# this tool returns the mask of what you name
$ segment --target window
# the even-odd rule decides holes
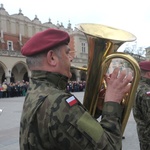
[[[85,53],[86,51],[85,43],[81,43],[82,45],[82,53]]]
[[[7,50],[14,50],[13,47],[13,42],[11,41],[7,41]]]

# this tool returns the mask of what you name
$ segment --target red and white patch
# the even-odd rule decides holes
[[[74,96],[69,97],[67,100],[66,98],[66,102],[70,105],[68,106],[72,106],[76,104],[77,104],[78,101],[77,100]]]
[[[150,91],[149,91],[147,92],[145,93],[150,96]]]

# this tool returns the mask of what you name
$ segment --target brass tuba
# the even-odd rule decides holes
[[[136,40],[136,37],[132,34],[126,31],[114,28],[107,26],[96,24],[78,24],[76,28],[85,34],[88,42],[88,63],[87,74],[86,87],[84,97],[83,104],[87,109],[92,116],[96,115],[95,114],[96,109],[100,91],[104,85],[104,73],[105,75],[112,59],[115,58],[120,58],[124,59],[130,63],[132,67],[134,72],[134,76],[132,84],[130,93],[126,96],[126,99],[122,100],[123,108],[124,106],[123,112],[122,121],[122,135],[124,131],[129,117],[129,116],[135,96],[136,91],[140,77],[140,71],[139,66],[136,60],[131,56],[127,54],[119,52],[117,52],[117,50],[123,43]],[[75,69],[86,70],[85,68],[77,67]]]

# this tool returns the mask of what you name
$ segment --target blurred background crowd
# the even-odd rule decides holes
[[[87,81],[69,81],[67,85],[67,91],[70,92],[80,92],[85,90],[86,82]]]
[[[2,82],[4,83],[0,84],[0,98],[5,98],[14,97],[25,96],[29,85],[29,82],[25,82],[23,81],[21,82],[19,81],[15,83],[9,82],[11,83]]]
[[[25,96],[29,85],[29,82],[21,81],[19,81],[15,83],[10,82],[12,83],[3,82],[1,85],[0,83],[0,98],[5,98],[14,97]],[[84,81],[78,81],[80,82],[74,81],[68,81],[68,83],[66,89],[69,92],[80,92],[85,90],[85,88],[86,82]]]

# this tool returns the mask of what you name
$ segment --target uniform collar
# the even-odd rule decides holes
[[[68,82],[68,77],[65,76],[60,74],[51,72],[43,71],[32,71],[32,80],[38,80],[36,79],[41,80],[43,80],[44,82],[45,79],[49,82],[53,84],[56,88],[63,90],[67,88],[66,87]]]

